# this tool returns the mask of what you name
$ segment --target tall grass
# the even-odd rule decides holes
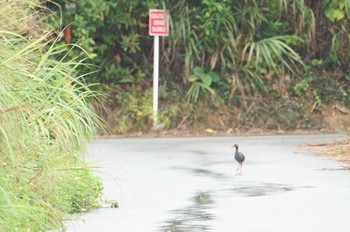
[[[65,53],[67,49],[56,45],[50,41],[51,33],[42,19],[48,15],[45,9],[40,7],[39,0],[18,0],[8,1],[0,0],[0,152],[0,225],[1,231],[42,231],[59,227],[61,218],[69,213],[83,211],[98,205],[98,198],[101,193],[102,185],[99,179],[91,175],[88,165],[77,158],[94,134],[96,125],[100,125],[100,121],[89,106],[89,101],[96,98],[96,94],[87,87],[76,70],[84,64],[84,60],[79,58],[68,59]]]

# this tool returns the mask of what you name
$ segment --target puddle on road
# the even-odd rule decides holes
[[[190,232],[203,231],[203,232],[212,230],[208,223],[214,219],[214,215],[208,212],[213,206],[214,202],[212,198],[212,194],[209,192],[198,192],[191,200],[192,204],[181,209],[170,211],[170,213],[173,217],[173,219],[166,221],[162,227],[161,231],[168,232]]]
[[[217,179],[223,179],[228,178],[227,176],[221,173],[215,172],[205,169],[195,168],[197,169],[191,169],[194,174],[198,175],[202,175],[211,177]]]
[[[262,182],[234,182],[232,187],[227,189],[222,190],[222,191],[226,197],[230,196],[241,197],[256,197],[267,196],[277,194],[286,193],[284,192],[294,191],[301,188],[314,188],[311,186],[294,186],[283,184],[276,183]]]
[[[210,224],[215,218],[215,215],[209,211],[215,207],[214,197],[218,193],[223,193],[223,197],[227,198],[236,197],[258,197],[284,193],[295,190],[298,188],[311,188],[310,186],[298,187],[283,184],[254,182],[232,182],[233,187],[215,191],[215,192],[210,191],[197,193],[191,200],[191,204],[183,208],[175,210],[169,212],[172,218],[168,221],[164,222],[161,227],[161,231],[166,232],[199,232],[214,231]]]
[[[220,185],[198,193],[191,199],[192,204],[183,208],[171,211],[169,213],[172,219],[163,223],[161,227],[161,231],[166,232],[199,232],[214,231],[210,224],[215,219],[215,215],[210,212],[215,206],[214,198],[217,197],[231,198],[238,197],[262,197],[294,191],[301,188],[313,188],[310,186],[295,186],[286,184],[266,182],[250,181],[242,181],[237,179],[233,179],[227,175],[207,169],[201,168],[193,168],[181,166],[177,166],[173,169],[184,170],[189,172],[193,175],[205,178],[214,178]]]
[[[241,181],[234,180],[228,176],[222,173],[212,171],[207,169],[199,168],[192,168],[179,166],[174,168],[176,169],[189,171],[197,176],[210,177],[219,180],[223,180],[226,182],[225,185],[228,183],[227,180],[233,180],[229,182],[232,187],[224,189],[219,190],[216,192],[223,192],[225,196],[230,197],[230,196],[245,197],[255,197],[264,196],[283,193],[286,192],[293,191],[299,188],[310,188],[310,186],[294,186],[285,184],[265,182]]]
[[[210,155],[213,153],[206,151],[208,150],[191,150],[189,151],[191,154],[202,155]]]
[[[232,196],[232,193],[234,196],[245,197],[254,197],[265,196],[269,195],[282,193],[295,190],[295,187],[288,185],[272,183],[250,182],[234,182],[232,187],[224,190],[222,191],[228,194],[226,195]]]
[[[188,171],[198,176],[210,177],[216,179],[224,180],[230,178],[227,175],[217,172],[212,171],[207,169],[197,168],[192,168],[186,167],[179,166],[175,167],[172,167],[175,169]]]

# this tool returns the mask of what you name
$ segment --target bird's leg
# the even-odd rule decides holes
[[[239,169],[238,173],[241,174],[242,167],[242,163],[240,163],[238,167],[238,171]]]
[[[241,170],[241,166],[240,162],[236,170],[237,175],[238,174],[240,174]]]

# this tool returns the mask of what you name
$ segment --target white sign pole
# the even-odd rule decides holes
[[[149,15],[149,35],[154,36],[154,46],[153,77],[153,120],[154,128],[158,127],[158,97],[159,75],[159,36],[167,36],[169,31],[169,13],[163,10],[153,9],[155,10],[150,10]]]
[[[156,126],[158,121],[158,97],[159,69],[159,36],[157,35],[155,36],[154,37],[154,52],[153,77],[153,112],[154,126]]]

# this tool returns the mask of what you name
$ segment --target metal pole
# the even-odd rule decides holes
[[[154,52],[153,77],[153,119],[154,121],[153,122],[154,126],[157,125],[158,115],[158,91],[159,73],[159,36],[157,35],[155,36],[154,37]]]

